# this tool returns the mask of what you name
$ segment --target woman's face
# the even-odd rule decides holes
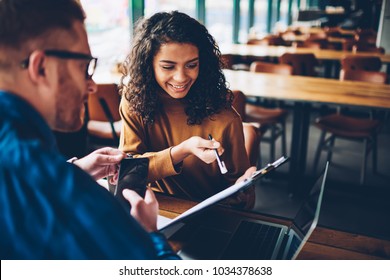
[[[177,43],[172,42],[161,45],[153,60],[153,66],[155,78],[160,87],[169,95],[173,98],[178,99],[184,98],[188,93],[191,87],[195,82],[199,73],[199,52],[197,47],[191,44],[185,43]]]

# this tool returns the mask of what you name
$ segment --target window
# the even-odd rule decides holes
[[[249,1],[247,0],[241,0],[240,3],[240,17],[239,36],[238,41],[241,43],[245,43],[248,41],[249,21]]]
[[[99,59],[98,62],[97,72],[110,71],[115,67],[116,63],[123,61],[129,50],[130,46],[130,40],[128,0],[118,0],[114,1],[110,0],[81,0],[81,3],[86,14],[86,27],[92,54]]]
[[[233,21],[232,23],[233,17],[233,1],[220,1],[206,0],[205,4],[206,16],[206,26],[211,35],[214,37],[218,44],[225,43],[232,43],[232,36],[233,28],[232,30]]]
[[[149,17],[158,12],[166,11],[167,12],[175,10],[185,13],[190,16],[194,18],[196,18],[196,11],[195,0],[190,1],[188,0],[184,1],[170,0],[145,0],[145,16]]]
[[[260,38],[265,36],[267,33],[267,27],[268,7],[268,0],[259,0],[255,1],[255,16],[254,25],[251,29],[250,34],[251,32],[251,36]]]
[[[275,22],[273,31],[272,29],[271,31],[274,33],[277,33],[282,32],[286,30],[288,26],[289,15],[288,14],[288,4],[289,0],[281,0],[280,5],[279,18],[280,19]]]

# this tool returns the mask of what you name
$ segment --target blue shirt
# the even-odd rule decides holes
[[[27,102],[15,95],[0,90],[0,259],[178,259],[162,235],[158,233],[147,233],[130,215],[124,211],[111,194],[101,187],[86,173],[73,164],[67,163],[57,150],[54,136],[43,118]]]

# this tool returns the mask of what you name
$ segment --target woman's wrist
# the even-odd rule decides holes
[[[189,150],[187,147],[188,146],[187,144],[188,140],[186,140],[181,143],[175,146],[171,149],[171,156],[173,164],[175,165],[183,161],[187,156],[191,154],[190,148]]]

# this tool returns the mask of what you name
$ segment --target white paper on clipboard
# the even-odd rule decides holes
[[[206,199],[184,212],[180,215],[168,222],[162,223],[158,229],[161,230],[165,229],[171,225],[188,217],[222,200],[238,192],[239,191],[244,190],[254,184],[255,181],[260,178],[266,174],[270,171],[278,167],[287,161],[289,158],[285,157],[281,157],[280,159],[253,173],[252,177],[239,183],[235,184],[220,192]]]

